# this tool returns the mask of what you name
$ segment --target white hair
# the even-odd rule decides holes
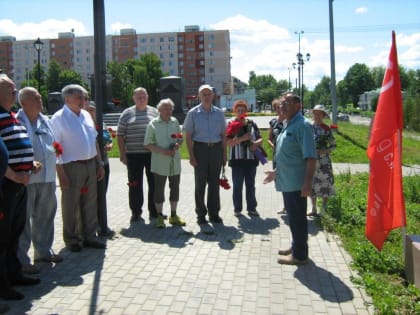
[[[174,110],[175,105],[173,101],[169,98],[167,98],[160,100],[160,101],[157,106],[157,109],[159,109],[164,105],[170,105]]]

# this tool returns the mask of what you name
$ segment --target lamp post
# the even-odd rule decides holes
[[[44,46],[44,43],[38,38],[33,44],[34,47],[37,52],[38,61],[37,70],[38,89],[39,93],[40,92],[41,84],[41,72],[40,57],[40,53]]]
[[[299,44],[298,48],[299,48],[298,52],[296,55],[297,59],[298,71],[299,91],[299,96],[301,100],[302,110],[302,114],[304,114],[304,103],[303,96],[304,98],[303,79],[303,68],[305,63],[304,60],[302,52],[301,54],[300,35],[304,33],[303,29],[299,32],[295,32],[298,36],[298,40]],[[306,61],[310,61],[310,55],[308,52],[306,55]]]

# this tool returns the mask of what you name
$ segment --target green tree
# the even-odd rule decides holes
[[[258,75],[260,76],[255,75],[255,72],[251,71],[250,74],[249,87],[256,90],[257,99],[261,101],[265,104],[271,104],[272,100],[280,95],[282,92],[287,90],[287,82],[285,88],[281,90],[279,88],[279,84],[272,75]]]
[[[338,105],[345,107],[344,106],[350,101],[347,90],[345,81],[343,80],[342,80],[338,82],[336,86],[337,98]]]
[[[78,84],[85,87],[86,89],[86,84],[83,80],[83,79],[79,73],[73,70],[72,70],[65,69],[60,72],[58,79],[58,83],[57,88],[58,86],[59,92],[65,86],[69,84]]]
[[[382,86],[382,84],[385,72],[385,67],[383,66],[377,66],[370,69],[375,88],[378,88]]]
[[[62,72],[62,68],[60,64],[54,60],[51,60],[49,64],[46,76],[46,80],[47,90],[49,92],[60,92],[62,88],[59,78],[60,78],[60,73]]]
[[[132,96],[134,88],[134,84],[132,82],[132,76],[129,76],[127,69],[126,63],[120,63],[113,61],[112,62],[108,62],[107,66],[107,70],[110,75],[111,73],[112,79],[111,85],[112,93],[112,98],[122,101],[120,107],[125,108],[132,104]]]
[[[319,104],[322,104],[327,105],[331,104],[331,91],[330,87],[331,83],[331,79],[327,76],[323,76],[320,82],[315,86],[312,97],[312,102]],[[316,104],[311,104],[312,106]]]
[[[356,63],[349,69],[344,78],[346,89],[349,97],[355,108],[357,107],[358,102],[360,94],[366,91],[369,91],[375,88],[374,81],[371,73],[368,67],[364,64]]]

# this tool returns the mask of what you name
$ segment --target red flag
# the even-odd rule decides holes
[[[366,236],[378,250],[381,250],[384,242],[390,231],[395,228],[405,226],[406,222],[405,211],[405,206],[402,185],[401,146],[403,122],[402,107],[402,97],[395,39],[395,33],[392,31],[392,44],[376,112],[372,126],[371,135],[367,151],[370,162],[370,172],[368,194],[366,226],[365,232]]]

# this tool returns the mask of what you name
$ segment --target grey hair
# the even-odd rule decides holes
[[[133,94],[133,95],[137,93],[138,92],[142,91],[143,92],[147,95],[148,95],[148,94],[147,90],[143,87],[138,87],[134,89]]]
[[[81,94],[88,95],[88,93],[86,89],[81,86],[77,84],[69,84],[62,89],[62,97],[64,102],[65,100],[65,98],[71,95],[76,94]]]
[[[175,105],[171,98],[167,98],[160,100],[160,101],[156,107],[158,109],[159,109],[164,105],[170,105],[174,110]]]
[[[35,93],[39,92],[35,88],[27,86],[19,90],[18,95],[18,101],[21,106],[22,106],[22,103],[27,96],[31,93]]]

